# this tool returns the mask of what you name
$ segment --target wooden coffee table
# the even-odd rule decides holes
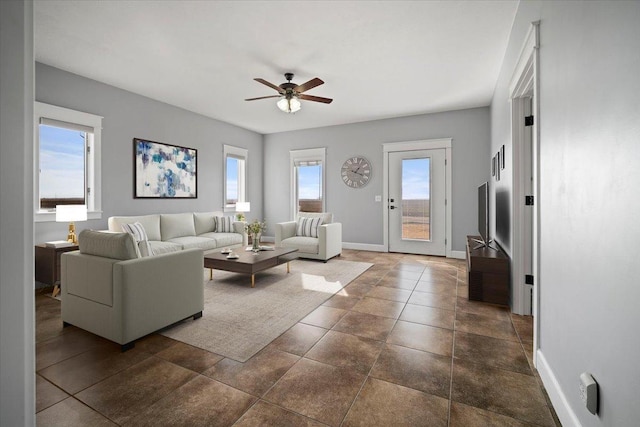
[[[240,257],[236,259],[227,259],[227,254],[222,254],[219,249],[214,252],[210,252],[204,255],[204,268],[210,269],[210,279],[213,279],[213,269],[251,275],[251,288],[255,287],[255,274],[257,273],[284,263],[287,263],[287,273],[290,272],[289,262],[297,258],[297,249],[285,248],[275,248],[274,250],[262,251],[257,253],[245,251],[243,247],[234,251]]]

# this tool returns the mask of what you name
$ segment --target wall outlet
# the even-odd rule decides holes
[[[381,195],[376,195],[375,198],[375,202],[381,202],[382,200],[382,199]]]
[[[580,392],[580,396],[589,411],[590,412],[595,415],[598,409],[598,387],[597,383],[594,379],[591,374],[585,372],[580,375],[580,383],[579,388]]]

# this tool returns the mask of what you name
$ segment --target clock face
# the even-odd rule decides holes
[[[371,167],[370,163],[366,158],[359,156],[355,156],[346,160],[342,166],[341,171],[341,178],[346,185],[351,188],[359,188],[365,186],[371,178]]]

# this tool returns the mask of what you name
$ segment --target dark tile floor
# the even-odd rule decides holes
[[[375,265],[244,364],[155,334],[138,341],[134,349],[121,354],[117,345],[74,327],[61,328],[60,302],[40,293],[36,294],[36,418],[39,426],[133,425],[240,426],[555,426],[560,425],[532,365],[532,318],[512,315],[507,308],[469,301],[465,261],[420,256],[344,250],[342,259],[371,262]]]

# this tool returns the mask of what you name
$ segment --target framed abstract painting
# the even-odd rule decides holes
[[[197,198],[197,150],[185,147],[134,138],[134,198]]]

